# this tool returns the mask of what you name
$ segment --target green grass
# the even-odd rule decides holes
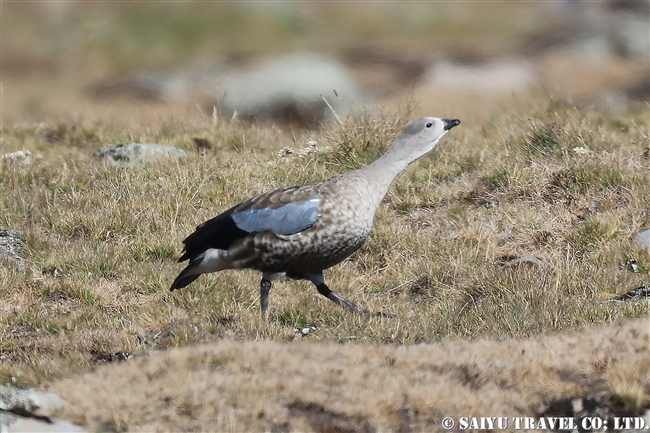
[[[46,143],[40,125],[5,126],[3,151],[26,149],[43,156],[30,166],[4,166],[0,175],[0,194],[14,199],[0,202],[3,225],[26,232],[28,268],[23,271],[7,261],[0,269],[1,328],[0,339],[0,376],[29,386],[92,368],[91,350],[139,353],[224,339],[291,341],[297,338],[348,343],[407,344],[445,340],[524,337],[648,315],[648,304],[610,304],[601,301],[648,283],[649,256],[633,244],[634,233],[650,224],[648,162],[642,155],[648,145],[647,110],[607,118],[591,110],[564,109],[550,103],[517,119],[495,119],[491,129],[464,123],[450,133],[433,153],[412,166],[397,179],[376,216],[375,227],[366,245],[347,261],[325,273],[331,288],[365,308],[397,314],[396,319],[353,317],[322,297],[308,282],[275,282],[270,298],[270,324],[259,319],[259,274],[251,271],[230,271],[204,276],[182,291],[169,293],[168,286],[183,266],[174,262],[181,252],[181,241],[198,224],[246,198],[284,185],[314,182],[367,163],[382,153],[408,120],[398,115],[366,115],[337,127],[297,136],[283,133],[278,129],[220,121],[215,128],[207,119],[193,118],[164,122],[156,129],[99,124],[58,127],[62,142]],[[177,161],[161,161],[139,167],[112,167],[91,156],[102,143],[121,142],[132,136],[143,142],[163,141],[189,150],[192,136],[207,137],[215,146],[204,155]],[[502,259],[535,254],[546,265],[501,269]],[[619,266],[634,256],[642,273],[631,273]],[[580,137],[586,137],[587,154],[572,151]],[[314,139],[321,150],[297,156]],[[277,155],[286,146],[296,151],[287,160]],[[295,328],[317,327],[305,338]]]

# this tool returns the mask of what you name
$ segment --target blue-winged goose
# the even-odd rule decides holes
[[[184,251],[178,262],[189,260],[187,267],[180,273],[171,286],[171,291],[187,286],[202,274],[224,270],[249,268],[263,272],[260,289],[262,315],[266,314],[272,281],[285,277],[300,280],[310,280],[322,295],[351,311],[364,314],[368,312],[330,290],[325,283],[322,271],[339,263],[361,247],[370,233],[375,213],[394,178],[410,164],[433,149],[443,136],[461,121],[426,117],[409,125],[384,155],[366,167],[333,177],[318,184],[283,188],[257,196],[233,207],[218,216],[203,223],[183,241]]]

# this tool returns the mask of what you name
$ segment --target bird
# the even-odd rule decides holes
[[[460,124],[460,120],[434,117],[425,117],[408,125],[382,156],[365,167],[338,175],[316,184],[285,187],[259,195],[236,205],[217,216],[197,226],[195,231],[183,240],[184,248],[178,262],[190,261],[171,284],[170,291],[186,287],[201,275],[228,269],[252,269],[262,272],[260,287],[260,303],[262,318],[267,315],[269,293],[273,282],[282,278],[311,281],[319,293],[349,311],[366,316],[370,311],[357,305],[334,292],[326,285],[323,271],[338,264],[351,255],[363,245],[371,231],[375,213],[394,179],[409,165],[432,150],[451,129]]]

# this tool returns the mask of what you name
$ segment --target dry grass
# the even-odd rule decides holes
[[[313,431],[317,432],[444,431],[439,424],[443,417],[477,416],[510,417],[510,431],[514,427],[512,417],[569,416],[560,412],[575,399],[598,403],[601,417],[639,414],[639,408],[650,406],[649,366],[647,360],[650,354],[648,320],[643,320],[595,328],[581,333],[502,342],[486,341],[405,346],[296,343],[222,341],[214,344],[156,353],[127,363],[103,367],[90,374],[55,383],[49,388],[64,397],[69,403],[61,414],[96,431]],[[576,417],[597,415],[591,410],[575,412]]]

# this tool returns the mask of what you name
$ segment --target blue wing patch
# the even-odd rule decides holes
[[[313,198],[300,204],[288,203],[275,209],[268,207],[253,209],[249,208],[239,212],[235,211],[231,216],[238,228],[250,232],[258,232],[269,231],[281,235],[290,235],[298,233],[308,228],[314,224],[318,218],[318,214],[317,210],[320,203],[320,198]]]

